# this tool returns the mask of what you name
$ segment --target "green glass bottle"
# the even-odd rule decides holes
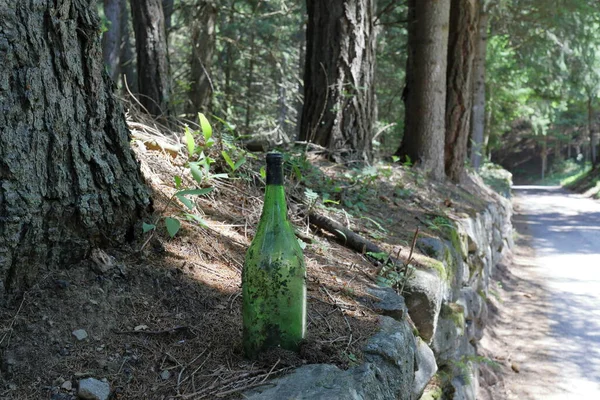
[[[243,319],[243,340],[244,350],[247,357],[254,358],[262,351],[274,347],[279,347],[297,352],[300,341],[304,338],[306,326],[306,270],[302,252],[288,218],[283,181],[282,155],[277,153],[269,153],[266,158],[267,166],[267,183],[262,213],[255,237],[247,251],[242,275]]]

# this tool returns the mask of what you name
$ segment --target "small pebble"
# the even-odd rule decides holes
[[[72,332],[72,333],[77,339],[79,341],[86,339],[88,336],[87,332],[83,329],[79,329]]]
[[[519,364],[518,364],[514,362],[511,365],[512,370],[517,373],[521,372],[520,371],[520,367]]]
[[[73,390],[72,389],[72,382],[70,381],[66,381],[62,383],[61,388],[67,391]]]
[[[77,395],[80,399],[93,400],[107,400],[110,394],[110,387],[108,383],[92,378],[87,378],[79,381],[79,387]]]
[[[160,376],[163,380],[167,380],[171,377],[171,373],[167,370],[163,370],[160,375]]]

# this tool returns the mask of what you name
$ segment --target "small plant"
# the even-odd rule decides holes
[[[412,242],[408,259],[403,264],[398,261],[400,250],[397,255],[396,259],[392,259],[391,255],[384,253],[368,253],[366,254],[383,263],[377,279],[380,285],[393,287],[400,296],[403,292],[406,284],[414,272],[414,266],[412,266],[413,258],[413,254],[419,232],[419,228],[417,226]]]
[[[184,132],[188,154],[188,166],[191,175],[199,187],[184,187],[182,176],[173,176],[174,184],[176,191],[168,200],[163,210],[155,220],[151,223],[144,222],[142,228],[144,233],[152,232],[140,249],[143,250],[154,234],[161,220],[163,220],[168,234],[172,238],[178,233],[181,227],[181,217],[189,221],[194,221],[202,226],[206,226],[206,222],[201,218],[199,214],[194,212],[196,205],[188,196],[202,196],[207,194],[214,190],[214,187],[200,187],[205,185],[211,180],[217,178],[227,178],[229,174],[213,174],[210,169],[215,160],[208,156],[205,151],[214,145],[212,126],[203,114],[199,113],[198,116],[201,131],[193,131],[186,125]],[[164,217],[162,216],[168,208],[176,199],[186,207],[187,211],[183,211],[179,216],[172,216]],[[197,145],[195,138],[202,134],[204,141],[204,145]],[[243,162],[238,161],[236,168],[231,168],[235,171]]]
[[[439,231],[443,231],[444,228],[449,229],[455,229],[450,220],[447,218],[443,216],[435,216],[433,219],[427,218],[426,223],[427,227],[432,230]]]

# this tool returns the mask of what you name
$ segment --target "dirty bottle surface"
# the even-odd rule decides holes
[[[279,347],[297,352],[300,341],[304,338],[306,326],[306,271],[302,251],[287,216],[287,208],[283,183],[283,162],[282,155],[277,153],[269,153],[266,158],[267,164],[267,183],[262,213],[256,234],[246,254],[242,277],[243,346],[247,357],[254,358],[262,351],[274,347]]]

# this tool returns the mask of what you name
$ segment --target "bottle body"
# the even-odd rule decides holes
[[[254,358],[262,351],[272,347],[281,347],[288,350],[296,351],[300,342],[304,337],[306,324],[306,270],[301,249],[298,243],[292,227],[287,218],[287,210],[282,180],[281,155],[268,154],[267,159],[267,185],[263,210],[255,238],[247,251],[242,275],[243,323],[243,337],[244,351],[248,357]]]

